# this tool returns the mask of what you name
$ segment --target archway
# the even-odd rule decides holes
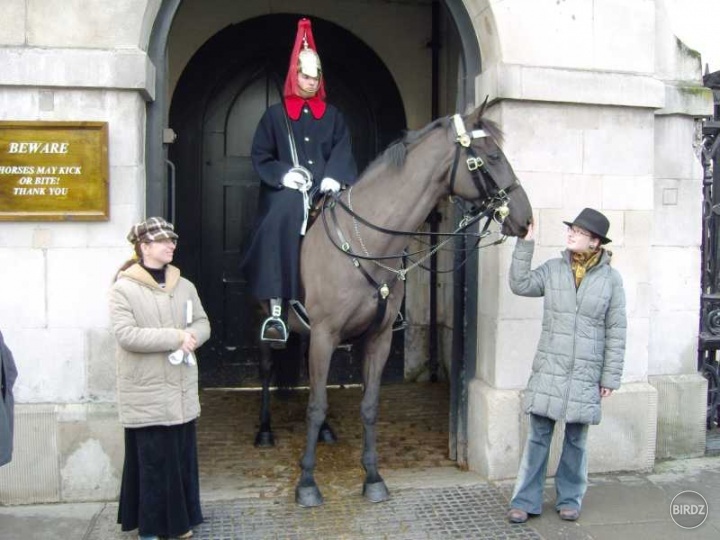
[[[170,109],[170,122],[179,137],[168,152],[176,171],[174,201],[179,233],[183,239],[183,249],[178,251],[178,263],[201,290],[205,307],[211,320],[213,338],[203,349],[201,380],[204,387],[256,385],[260,355],[257,342],[259,323],[255,302],[249,295],[239,262],[254,219],[259,181],[252,168],[250,152],[254,130],[264,110],[279,99],[299,15],[283,14],[257,17],[225,28],[198,50],[180,78]],[[404,109],[394,82],[385,66],[370,48],[344,29],[330,22],[315,18],[313,26],[327,79],[326,85],[330,101],[343,112],[351,132],[355,157],[361,170],[392,140],[398,137],[405,125]],[[361,382],[360,366],[349,354],[341,354],[334,360],[331,381],[340,384]],[[393,354],[386,371],[387,380],[403,380],[402,335],[398,334]],[[271,33],[286,37],[269,42],[263,38]],[[301,356],[291,346],[287,356]],[[321,38],[334,47],[323,47]]]

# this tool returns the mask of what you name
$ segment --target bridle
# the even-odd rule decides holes
[[[321,215],[327,236],[335,247],[350,257],[353,264],[377,292],[378,308],[373,324],[378,324],[384,316],[390,291],[398,280],[404,281],[408,272],[417,266],[429,270],[421,264],[454,238],[461,237],[476,237],[476,242],[472,250],[499,244],[506,240],[504,235],[494,242],[480,246],[480,241],[490,234],[489,227],[492,220],[500,224],[509,216],[509,193],[520,186],[516,179],[508,188],[503,189],[499,187],[485,163],[472,146],[472,141],[489,136],[482,128],[467,133],[461,116],[457,114],[451,117],[456,136],[456,149],[450,176],[450,196],[453,203],[461,207],[463,216],[456,230],[450,233],[406,231],[386,229],[369,222],[354,211],[351,200],[352,186],[347,190],[347,204],[342,200],[339,193],[328,194],[323,201]],[[375,256],[370,255],[359,232],[358,222],[383,234],[399,236],[413,236],[446,237],[442,241],[428,248],[411,253],[405,252],[398,254]],[[485,197],[478,206],[468,207],[463,199],[457,196],[454,189],[462,147],[466,150],[467,157],[465,161],[474,184],[480,195]],[[355,234],[364,254],[353,252],[338,223],[336,212],[338,206],[352,217]],[[362,265],[361,260],[370,261],[391,273],[393,277],[388,281],[379,284]],[[380,261],[384,260],[409,258],[422,253],[421,258],[404,267],[402,261],[400,268],[393,268]],[[468,232],[469,227],[487,217],[483,230],[477,233]],[[332,233],[326,212],[330,213],[337,239]],[[445,271],[435,271],[439,273],[453,271],[457,268]]]
[[[482,207],[493,210],[492,214],[495,221],[500,224],[509,216],[509,193],[520,186],[516,179],[506,189],[501,189],[491,173],[482,157],[478,156],[472,145],[473,140],[485,138],[489,136],[484,130],[478,129],[467,132],[462,116],[456,113],[451,118],[456,135],[456,142],[455,153],[450,175],[450,192],[453,202],[459,205],[465,210],[466,206],[463,200],[455,196],[454,189],[460,157],[461,149],[465,149],[467,157],[465,161],[473,183],[480,195],[485,195],[485,199],[481,203]]]

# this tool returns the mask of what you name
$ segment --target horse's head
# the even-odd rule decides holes
[[[450,131],[455,145],[454,160],[449,178],[450,194],[472,202],[482,209],[492,209],[494,219],[502,224],[502,234],[524,237],[533,217],[531,204],[525,192],[500,146],[502,134],[498,126],[492,121],[482,117],[485,106],[484,102],[478,109],[465,117],[456,114],[450,118]]]

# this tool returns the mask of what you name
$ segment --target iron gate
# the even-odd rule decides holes
[[[718,356],[720,349],[720,71],[712,73],[706,73],[703,81],[705,86],[713,89],[714,101],[714,118],[703,121],[700,149],[700,158],[703,169],[702,250],[701,285],[701,309],[698,354],[698,370],[708,381],[707,410],[707,430],[718,427],[720,420],[720,360]]]

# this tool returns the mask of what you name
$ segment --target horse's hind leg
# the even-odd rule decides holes
[[[326,386],[329,368],[330,360],[334,346],[327,333],[320,333],[314,329],[311,336],[309,361],[310,391],[306,417],[307,429],[306,448],[300,463],[301,473],[296,489],[296,503],[303,507],[313,507],[323,504],[323,497],[314,479],[314,471],[316,463],[316,452],[320,428],[324,423],[327,411],[327,391]]]
[[[261,343],[260,346],[261,359],[260,364],[260,373],[262,388],[261,394],[260,425],[255,438],[255,446],[260,447],[270,447],[275,445],[274,438],[271,427],[270,398],[270,391],[269,389],[273,371],[273,364],[272,353],[269,346],[265,343]]]
[[[371,502],[381,502],[389,499],[389,492],[378,470],[377,436],[376,425],[378,415],[380,384],[383,370],[390,350],[392,335],[390,326],[380,334],[368,338],[365,345],[363,369],[364,381],[364,391],[361,406],[361,414],[363,425],[363,444],[362,463],[366,476],[363,486],[363,496]]]

